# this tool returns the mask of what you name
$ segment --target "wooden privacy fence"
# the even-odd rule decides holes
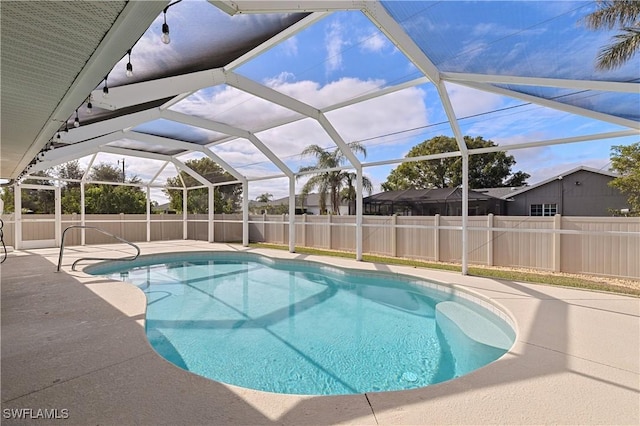
[[[468,231],[469,263],[481,265],[513,267],[640,279],[640,218],[588,217],[538,217],[489,215],[468,217]],[[375,255],[457,263],[461,263],[462,243],[461,233],[462,217],[432,216],[363,216],[363,252]],[[188,214],[186,223],[181,215],[133,215],[86,215],[85,224],[99,227],[133,242],[188,239],[208,241],[208,214]],[[334,216],[296,215],[296,246],[355,252],[355,216]],[[287,215],[249,215],[249,241],[289,245],[289,220]],[[242,242],[242,214],[216,214],[214,218],[214,242]],[[22,223],[22,240],[46,239],[42,235],[52,232],[53,223]],[[3,215],[5,244],[14,245],[15,229],[12,215]],[[110,238],[99,233],[86,232],[85,244],[104,244],[113,242]],[[80,224],[80,215],[62,215],[61,228]],[[81,245],[81,232],[68,234],[68,245]]]

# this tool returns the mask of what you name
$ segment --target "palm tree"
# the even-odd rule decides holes
[[[261,202],[268,203],[273,196],[273,194],[269,193],[264,193],[262,194],[256,198],[256,201]]]
[[[354,182],[357,178],[357,174],[352,172],[345,174],[346,187],[341,190],[341,200],[349,202],[349,214],[351,214],[351,208],[352,204],[356,199],[357,194],[355,189]],[[363,175],[363,189],[367,191],[369,196],[373,190],[373,185],[370,179]]]
[[[301,155],[306,156],[311,155],[316,157],[317,163],[312,166],[300,167],[299,173],[304,172],[317,171],[304,185],[302,191],[303,200],[313,189],[317,189],[319,194],[319,201],[321,213],[327,212],[327,196],[329,196],[331,203],[331,214],[339,214],[339,208],[341,200],[341,190],[347,189],[350,197],[353,194],[351,199],[355,199],[355,190],[353,183],[356,175],[352,172],[337,170],[326,171],[341,166],[346,162],[346,158],[341,150],[337,148],[333,151],[328,151],[315,144],[307,147],[302,151]],[[352,152],[363,154],[366,158],[366,148],[358,142],[351,142],[348,145]],[[372,186],[371,181],[367,178],[363,176],[363,187],[371,192]]]
[[[610,70],[618,67],[622,65],[634,56],[640,48],[640,1],[634,0],[598,0],[598,10],[586,16],[584,20],[588,28],[595,30],[606,29],[610,30],[617,26],[620,27],[621,33],[614,36],[614,42],[600,50],[596,65],[598,69],[605,70]]]

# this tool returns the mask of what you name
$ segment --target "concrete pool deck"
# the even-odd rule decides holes
[[[441,271],[369,263],[222,244],[180,240],[139,244],[143,254],[204,250],[251,251],[278,258],[313,260],[339,266],[402,273],[458,285],[488,297],[507,309],[517,324],[518,334],[514,348],[497,361],[462,378],[416,390],[343,396],[303,396],[272,394],[240,388],[211,381],[179,369],[157,355],[146,340],[143,324],[146,303],[142,291],[130,285],[70,270],[72,261],[83,256],[114,257],[131,254],[129,246],[118,244],[66,248],[62,272],[55,273],[59,249],[15,251],[0,268],[2,284],[1,321],[2,424],[46,423],[38,409],[69,418],[49,421],[70,424],[227,424],[231,425],[312,424],[640,424],[640,299],[605,293],[473,277]]]

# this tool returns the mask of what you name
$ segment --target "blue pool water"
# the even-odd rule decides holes
[[[140,258],[135,264],[115,262],[93,266],[87,272],[133,283],[144,291],[147,298],[146,333],[154,349],[170,362],[186,370],[225,383],[272,392],[316,395],[347,394],[416,388],[458,377],[499,358],[512,346],[515,337],[513,329],[494,313],[453,293],[428,288],[412,278],[388,274],[339,269],[309,262],[282,261],[251,254],[200,252],[196,253]]]

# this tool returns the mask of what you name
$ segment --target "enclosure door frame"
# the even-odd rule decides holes
[[[15,243],[16,249],[25,249],[46,248],[59,247],[61,236],[61,191],[59,186],[54,186],[30,184],[23,184],[14,186],[15,216]],[[55,211],[54,218],[50,219],[31,219],[26,215],[22,215],[22,189],[47,190],[54,191],[54,199]],[[23,240],[23,224],[28,223],[44,223],[54,222],[54,238],[41,240]]]

